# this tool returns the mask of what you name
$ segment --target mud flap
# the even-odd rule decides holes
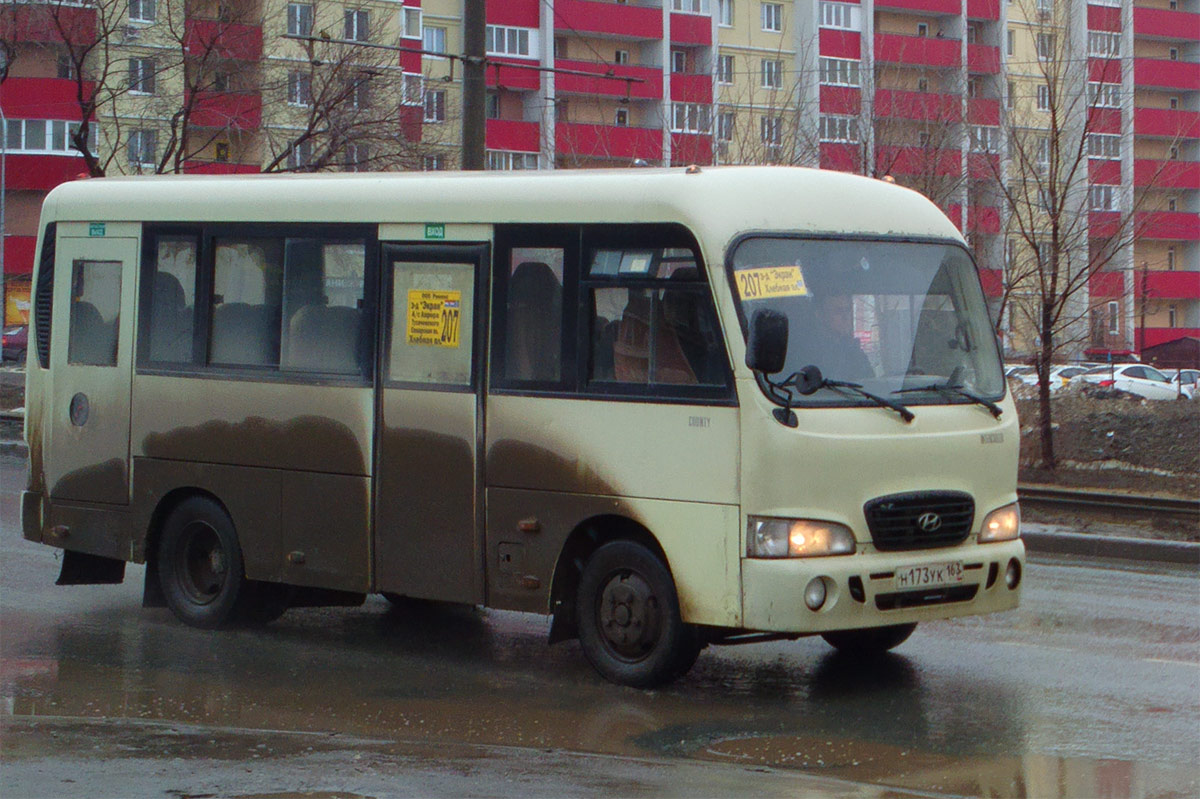
[[[119,584],[123,582],[125,571],[125,561],[65,549],[61,570],[55,585]]]

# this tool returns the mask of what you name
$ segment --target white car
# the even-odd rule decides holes
[[[1153,400],[1172,400],[1177,398],[1178,392],[1175,386],[1166,375],[1154,368],[1143,364],[1117,364],[1092,368],[1071,379],[1072,384],[1078,381],[1091,383],[1106,388],[1114,388]]]
[[[1070,379],[1087,371],[1085,367],[1073,365],[1056,365],[1051,367],[1048,375],[1050,392],[1054,392],[1065,386]],[[1038,386],[1038,375],[1035,367],[1031,366],[1013,368],[1009,370],[1008,377],[1019,380],[1029,386]]]
[[[1198,382],[1200,382],[1200,369],[1178,369],[1168,376],[1172,384],[1179,392],[1183,396],[1190,399],[1196,398],[1196,390]]]

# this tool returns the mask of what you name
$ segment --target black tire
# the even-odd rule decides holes
[[[579,638],[584,654],[593,667],[607,680],[632,687],[646,688],[664,684],[680,677],[693,665],[700,649],[699,636],[682,619],[672,578],[664,564],[644,546],[630,541],[614,541],[601,547],[585,562],[577,597]]]
[[[165,521],[158,547],[157,561],[160,584],[167,605],[181,621],[191,626],[210,629],[227,626],[241,618],[241,607],[253,604],[251,584],[244,577],[243,559],[233,523],[222,507],[208,497],[194,496],[183,501],[172,510]]]
[[[899,645],[908,639],[917,627],[916,623],[880,627],[830,632],[821,634],[825,641],[839,651],[855,655],[879,655]]]

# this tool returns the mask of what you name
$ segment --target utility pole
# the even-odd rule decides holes
[[[465,53],[463,68],[462,144],[461,165],[463,170],[484,170],[484,163],[486,122],[485,117],[486,90],[485,81],[485,37],[486,25],[485,0],[464,0],[464,39]]]

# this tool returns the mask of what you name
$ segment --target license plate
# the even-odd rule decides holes
[[[918,588],[930,586],[938,586],[959,583],[963,581],[963,566],[961,561],[953,561],[916,566],[896,570],[894,579],[896,588]]]

